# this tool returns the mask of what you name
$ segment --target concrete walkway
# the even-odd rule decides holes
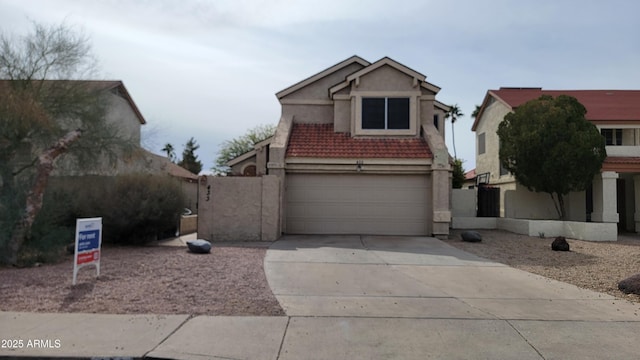
[[[117,357],[173,359],[548,359],[635,359],[640,352],[640,306],[597,293],[497,264],[453,248],[433,238],[354,236],[287,236],[272,245],[265,259],[265,270],[270,286],[287,314],[283,317],[235,317],[131,315],[0,313],[0,339],[23,339],[23,346],[17,349],[0,348],[0,356],[83,357]],[[27,340],[49,340],[47,347],[27,346]]]

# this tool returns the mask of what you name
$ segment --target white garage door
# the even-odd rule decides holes
[[[356,174],[352,175],[326,174],[287,174],[286,202],[287,233],[294,234],[369,234],[392,235],[427,235],[427,215],[431,207],[431,199],[428,195],[430,183],[428,175],[372,175]]]

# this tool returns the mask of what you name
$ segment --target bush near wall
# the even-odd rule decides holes
[[[175,234],[185,200],[178,181],[168,176],[143,174],[144,175],[125,175],[113,177],[68,177],[56,179],[46,191],[43,208],[34,224],[31,235],[21,250],[23,262],[42,262],[51,261],[62,254],[66,245],[74,241],[76,218],[102,217],[103,227],[103,243],[138,245]]]

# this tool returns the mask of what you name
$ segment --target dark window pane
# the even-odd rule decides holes
[[[409,129],[409,98],[388,98],[388,129]]]
[[[606,145],[613,145],[613,135],[612,130],[608,129],[603,129],[602,128],[601,133],[605,138],[605,141]]]
[[[439,118],[438,114],[434,114],[433,119],[433,121],[435,128],[439,130]]]
[[[362,98],[362,129],[385,129],[385,98]]]

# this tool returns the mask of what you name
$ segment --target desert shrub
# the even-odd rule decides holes
[[[102,204],[102,212],[104,232],[103,239],[116,243],[138,244],[164,237],[168,234],[175,233],[185,200],[178,181],[167,176],[132,175],[118,177],[113,185],[109,188]]]
[[[103,229],[103,243],[111,243],[136,245],[174,234],[184,205],[184,197],[178,180],[167,176],[142,174],[144,175],[125,175],[114,177],[88,177],[64,178],[48,188],[44,198],[43,208],[36,219],[29,238],[21,249],[20,262],[27,265],[36,262],[52,262],[64,253],[64,247],[75,240],[74,235],[77,218],[102,217]]]

